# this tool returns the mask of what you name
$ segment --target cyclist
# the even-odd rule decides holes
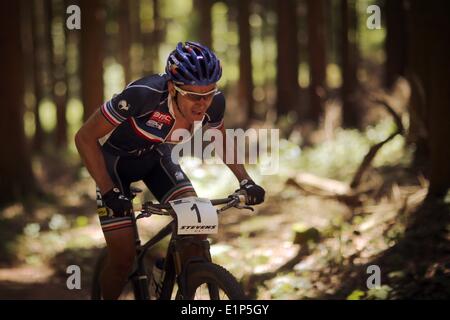
[[[174,199],[197,195],[190,181],[179,165],[172,161],[171,152],[172,148],[179,140],[173,139],[172,132],[177,129],[187,129],[193,134],[193,124],[197,121],[201,122],[203,128],[214,128],[220,130],[225,138],[224,122],[225,102],[224,96],[216,87],[222,73],[220,62],[212,51],[199,43],[189,42],[180,42],[168,57],[164,74],[150,75],[129,84],[122,92],[103,104],[81,127],[75,137],[76,146],[84,163],[97,185],[97,200],[109,210],[98,210],[108,250],[108,260],[101,276],[101,287],[104,299],[115,299],[119,297],[132,266],[135,254],[135,233],[131,216],[130,183],[141,179],[161,204]],[[265,191],[252,180],[242,164],[227,164],[238,180],[241,189],[246,195],[246,204],[251,205],[263,203]],[[225,148],[221,158],[226,159],[227,148]]]

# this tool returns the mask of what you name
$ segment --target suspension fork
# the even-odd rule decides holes
[[[186,274],[187,266],[192,263],[211,261],[211,258],[209,250],[209,241],[205,240],[200,240],[190,237],[181,237],[176,235],[172,235],[167,251],[165,263],[164,267],[165,273],[160,299],[167,300],[171,298],[175,282],[175,280],[178,284],[178,288],[183,296],[185,294],[186,282]],[[183,255],[185,248],[191,245],[199,245],[203,247],[203,256],[185,257]]]
[[[176,268],[177,280],[180,292],[182,297],[186,296],[187,283],[188,277],[187,271],[190,264],[196,263],[200,263],[211,262],[210,245],[208,240],[201,240],[191,236],[187,237],[180,237],[173,243],[174,256],[177,261]],[[194,246],[200,247],[200,255],[190,256],[186,254],[186,249],[196,247]]]

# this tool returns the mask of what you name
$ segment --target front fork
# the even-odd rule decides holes
[[[189,265],[193,263],[210,262],[212,261],[210,253],[210,244],[208,240],[200,240],[191,236],[174,236],[170,241],[165,263],[166,276],[164,280],[161,296],[161,299],[170,299],[172,294],[174,284],[176,279],[181,296],[177,297],[183,299],[186,295],[187,281],[187,277],[186,273]],[[202,255],[190,256],[186,255],[187,248],[197,248],[196,252],[200,252]]]
[[[139,300],[150,300],[149,289],[149,281],[146,268],[145,267],[145,263],[141,263],[137,266],[137,270],[134,274],[131,279],[133,283],[134,293],[136,299]]]

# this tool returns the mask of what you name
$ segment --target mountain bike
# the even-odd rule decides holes
[[[150,202],[144,203],[140,211],[136,211],[132,218],[136,232],[136,256],[133,270],[128,277],[127,286],[129,292],[127,298],[133,298],[137,300],[168,300],[172,299],[185,300],[203,299],[218,300],[228,299],[233,300],[241,300],[247,298],[241,286],[234,276],[223,267],[212,262],[210,251],[210,244],[208,240],[200,240],[194,236],[199,232],[203,234],[214,233],[218,225],[211,224],[211,217],[207,218],[205,209],[198,209],[203,205],[214,209],[216,216],[231,208],[248,209],[254,211],[252,207],[243,205],[244,197],[245,196],[235,193],[226,198],[210,200],[192,197],[175,200],[168,204],[157,204]],[[150,296],[149,285],[151,278],[151,270],[156,266],[153,260],[151,268],[147,268],[148,261],[145,257],[148,251],[163,239],[171,233],[171,237],[164,260],[163,268],[164,276],[159,297]],[[173,220],[164,227],[142,246],[137,230],[136,221],[142,218],[147,218],[153,215],[171,216]],[[101,299],[100,274],[106,262],[107,253],[105,248],[100,255],[96,264],[93,277],[91,295],[91,299]],[[198,256],[188,256],[184,254],[186,248],[196,246],[202,254]],[[192,213],[177,214],[176,205],[187,207]],[[191,214],[193,218],[186,225],[186,217]],[[134,188],[134,195],[141,190]],[[217,209],[214,206],[225,205]]]

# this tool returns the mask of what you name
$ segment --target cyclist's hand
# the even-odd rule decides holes
[[[254,205],[262,203],[264,201],[265,191],[262,187],[258,185],[251,180],[250,180],[245,179],[240,182],[240,188],[238,191],[242,192],[246,197],[246,205]]]
[[[132,211],[132,204],[130,200],[120,192],[118,188],[115,187],[101,196],[107,208],[113,211],[114,216],[118,217],[123,216],[128,216]]]

